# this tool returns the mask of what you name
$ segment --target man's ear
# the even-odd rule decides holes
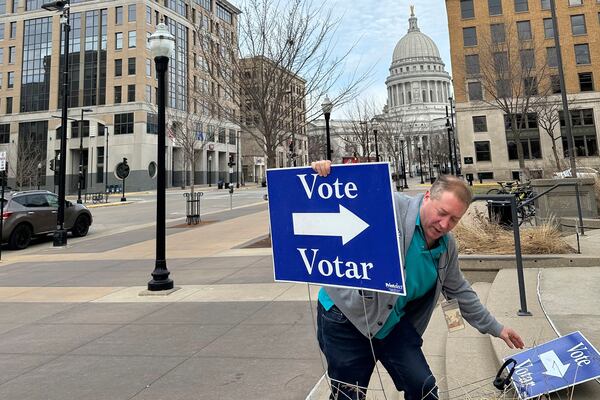
[[[430,198],[430,191],[428,190],[424,195],[424,199],[427,200],[431,199]]]

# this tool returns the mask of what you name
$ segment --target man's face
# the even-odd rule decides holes
[[[420,212],[421,225],[425,234],[428,244],[431,244],[454,228],[466,211],[468,207],[451,192],[443,192],[439,199],[432,198],[428,191],[424,197]]]

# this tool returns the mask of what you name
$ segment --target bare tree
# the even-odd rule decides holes
[[[550,88],[546,50],[542,45],[538,44],[543,42],[532,40],[532,31],[528,21],[510,22],[505,23],[503,29],[493,32],[490,37],[483,35],[479,54],[471,54],[466,56],[465,69],[468,78],[478,79],[483,90],[482,97],[483,102],[501,111],[505,116],[507,128],[510,132],[511,138],[516,144],[519,167],[525,178],[530,177],[524,161],[524,152],[521,140],[521,134],[527,127],[527,119],[536,119],[531,115],[537,101],[549,92]]]
[[[374,127],[371,121],[376,117],[378,108],[373,102],[366,100],[361,100],[355,99],[346,112],[346,117],[350,122],[349,130],[348,134],[340,136],[344,142],[346,149],[352,152],[350,155],[364,158],[368,160],[372,153],[371,149],[375,147],[375,140],[373,132]]]
[[[362,74],[355,69],[349,76],[348,56],[353,47],[335,58],[332,54],[339,54],[339,44],[333,39],[340,22],[326,3],[309,0],[293,0],[289,2],[274,0],[248,0],[244,5],[238,26],[240,35],[237,41],[222,32],[209,33],[199,25],[196,30],[198,38],[196,51],[216,88],[203,93],[202,99],[216,116],[237,123],[243,132],[248,133],[266,153],[268,167],[276,166],[277,148],[289,142],[292,132],[292,110],[302,110],[294,116],[294,129],[301,132],[307,123],[321,115],[321,101],[327,92],[336,106],[344,104],[360,93],[370,74],[370,68]]]
[[[14,177],[16,187],[20,190],[25,187],[32,187],[37,186],[40,178],[41,170],[45,172],[46,160],[46,154],[45,143],[39,141],[32,135],[20,135],[17,148],[16,166],[14,162],[9,165],[9,169]],[[42,169],[38,169],[38,164],[42,164]]]

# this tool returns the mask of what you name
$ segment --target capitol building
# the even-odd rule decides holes
[[[449,99],[452,95],[451,79],[440,56],[438,48],[432,39],[420,30],[412,5],[408,31],[398,42],[394,50],[388,76],[386,80],[387,92],[387,104],[382,115],[376,118],[383,120],[404,147],[407,171],[414,174],[419,170],[418,147],[423,151],[423,169],[427,171],[428,149],[433,163],[445,165],[448,161],[448,147],[446,125],[446,111],[450,112],[451,105]]]

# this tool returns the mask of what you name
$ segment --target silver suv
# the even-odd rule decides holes
[[[28,246],[33,236],[45,235],[54,232],[57,226],[58,196],[51,192],[43,190],[33,190],[29,191],[7,192],[2,200],[4,204],[2,235],[2,243],[7,243],[11,249],[23,249]],[[65,207],[65,216],[64,227],[71,232],[74,237],[86,236],[92,223],[92,216],[89,210],[82,204],[75,204],[66,200]]]

